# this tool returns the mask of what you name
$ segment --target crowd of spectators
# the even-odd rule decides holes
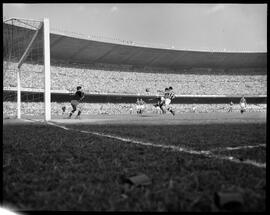
[[[169,86],[173,86],[176,95],[243,95],[248,96],[267,95],[267,73],[266,68],[259,69],[224,69],[202,68],[178,69],[155,68],[146,66],[123,65],[97,64],[85,64],[58,62],[52,62],[51,71],[51,89],[67,92],[74,92],[78,85],[82,86],[85,93],[98,94],[122,94],[145,95],[158,95],[157,91]],[[42,66],[38,64],[29,64],[25,63],[21,69],[21,84],[22,88],[35,89],[44,89],[44,75]],[[129,113],[131,108],[135,109],[133,104],[85,104],[85,108],[84,113],[94,114],[105,113],[110,114]],[[227,106],[223,104],[210,104],[196,105],[195,109],[193,105],[183,104],[174,104],[176,112],[198,112],[227,111]],[[4,89],[17,86],[16,74],[17,70],[17,64],[10,62],[4,62],[4,74],[3,81]],[[25,114],[38,114],[35,112],[39,110],[41,115],[44,108],[40,107],[43,103],[22,103],[22,109]],[[4,109],[6,113],[13,115],[16,110],[16,103],[4,102]],[[258,105],[250,105],[249,111],[266,111],[266,104]],[[52,103],[52,113],[58,114],[63,104],[57,103]],[[152,105],[147,105],[147,112],[154,112]],[[234,109],[238,108],[237,104]],[[68,103],[64,105],[70,106]]]
[[[172,69],[132,66],[132,65],[87,64],[65,64],[63,62],[56,64],[51,65],[51,90],[74,91],[77,85],[81,85],[86,93],[118,94],[153,95],[157,94],[157,90],[162,90],[168,86],[173,86],[174,90],[177,95],[267,95],[267,72],[263,69],[232,69],[228,70],[220,69],[202,68],[180,69]],[[35,88],[40,89],[44,88],[44,75],[40,65],[25,64],[21,69],[21,84],[23,88]],[[4,87],[16,87],[16,64],[10,63],[8,68],[4,74]],[[149,87],[150,93],[144,90]]]

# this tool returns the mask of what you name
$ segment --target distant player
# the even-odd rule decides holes
[[[166,112],[163,107],[165,104],[165,93],[166,95],[169,91],[169,88],[165,88],[165,90],[163,91],[159,91],[161,90],[157,91],[163,93],[163,94],[162,96],[158,96],[157,99],[157,103],[153,106],[155,107],[159,107],[164,115]]]
[[[174,116],[175,114],[175,112],[170,105],[172,100],[175,98],[175,93],[173,92],[173,88],[171,87],[170,86],[166,92],[165,90],[164,97],[164,103],[162,103],[161,110],[162,108],[163,112],[166,112],[166,110],[170,111]]]
[[[132,106],[130,106],[129,111],[130,114],[132,114],[133,110]]]
[[[145,103],[141,97],[140,102],[140,113],[142,114],[145,110]]]
[[[233,102],[231,100],[230,105],[228,112],[232,112],[233,108]]]
[[[105,109],[104,111],[103,105],[101,105],[99,113],[102,114],[109,114]]]
[[[140,101],[138,97],[136,103],[136,110],[138,115],[140,112],[141,106],[140,105]]]
[[[242,115],[246,110],[247,103],[245,98],[244,97],[243,95],[242,98],[240,100],[240,111]]]
[[[62,106],[62,115],[64,115],[66,110],[66,107],[64,106]]]
[[[82,110],[81,103],[85,96],[84,97],[84,92],[81,91],[82,86],[78,86],[77,89],[76,93],[73,95],[73,99],[71,101],[72,110],[69,115],[69,117],[70,119],[72,115],[78,108],[78,112],[76,118],[80,118],[80,115]]]
[[[137,99],[136,106],[137,104],[137,114],[142,114],[145,109],[145,102],[141,99]]]

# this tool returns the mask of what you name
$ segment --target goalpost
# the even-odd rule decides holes
[[[46,121],[51,120],[51,99],[50,52],[50,28],[49,19],[45,18],[42,20],[30,20],[18,18],[13,18],[3,21],[3,86],[4,90],[3,103],[9,116],[7,117],[16,117],[20,119],[22,115],[26,116],[31,115],[31,116],[44,115],[44,120]],[[14,102],[17,102],[16,110],[17,108],[16,116],[14,116]],[[34,108],[30,106],[34,105],[39,106]]]

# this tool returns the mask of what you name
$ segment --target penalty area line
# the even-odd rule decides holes
[[[211,158],[230,161],[236,163],[253,165],[253,166],[261,168],[266,168],[266,163],[259,163],[255,161],[250,160],[246,160],[242,161],[238,159],[231,156],[225,156],[213,154],[211,151],[199,151],[188,149],[182,147],[171,145],[154,144],[150,142],[145,142],[128,138],[126,138],[114,135],[106,134],[98,132],[88,131],[70,128],[67,128],[67,127],[63,125],[59,125],[55,123],[50,121],[51,122],[47,122],[47,124],[64,129],[64,130],[77,131],[77,132],[90,134],[98,136],[105,137],[117,140],[120,140],[121,142],[138,144],[139,145],[149,146],[154,147],[166,149],[170,149],[177,152],[182,152],[190,154],[202,155],[206,157]]]

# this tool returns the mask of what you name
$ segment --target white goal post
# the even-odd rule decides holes
[[[42,46],[39,48],[40,52],[41,52],[43,48],[43,52],[44,53],[39,53],[43,63],[42,64],[44,76],[44,120],[47,121],[51,120],[51,74],[50,66],[51,68],[50,59],[50,24],[48,18],[45,18],[41,21],[39,21],[39,26],[34,28],[35,32],[32,38],[28,36],[29,43],[28,43],[26,48],[19,53],[19,55],[16,72],[17,84],[17,118],[21,119],[22,98],[21,94],[22,88],[22,75],[23,71],[21,71],[21,67],[25,64],[27,65],[33,56],[30,56],[32,51],[34,52],[38,49],[34,46],[38,45],[34,43],[38,43]],[[21,41],[10,39],[13,44],[8,46],[14,47]],[[27,20],[22,20],[23,23],[27,23]],[[20,22],[20,19],[13,19]],[[11,52],[16,52],[16,50],[12,50]],[[14,53],[9,54],[14,56]],[[16,30],[15,33],[11,32],[16,35]],[[36,80],[31,80],[34,81]]]
[[[50,70],[50,30],[49,19],[45,18],[44,19],[44,42],[44,64],[45,82],[45,93],[44,99],[45,107],[45,121],[51,120],[51,88],[50,84],[51,80],[50,75],[51,71]]]

